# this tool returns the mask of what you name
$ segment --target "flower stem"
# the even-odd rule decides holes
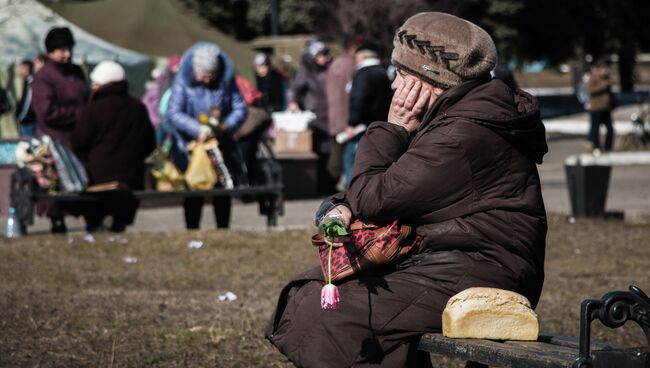
[[[330,284],[332,283],[331,268],[331,261],[333,249],[333,243],[331,243],[330,246],[328,256],[328,283]]]

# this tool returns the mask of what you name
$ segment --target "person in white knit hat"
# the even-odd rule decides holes
[[[144,189],[145,168],[144,160],[155,147],[154,132],[145,106],[138,100],[129,96],[125,70],[121,65],[113,61],[102,61],[89,73],[93,91],[89,102],[71,136],[72,149],[85,165],[89,178],[89,185],[110,184],[133,190]],[[101,202],[96,205],[83,208],[82,213],[86,222],[86,231],[91,232],[103,230],[104,218],[110,215],[113,220],[108,229],[115,232],[124,231],[127,225],[133,222],[139,202],[133,199],[111,197],[111,200]]]
[[[113,82],[118,82],[126,80],[126,73],[124,69],[121,65],[114,61],[102,61],[96,66],[90,74],[90,78],[92,85],[93,90],[97,89],[103,85]]]

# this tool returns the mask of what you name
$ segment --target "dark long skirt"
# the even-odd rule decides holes
[[[339,284],[341,304],[337,310],[323,310],[320,306],[320,292],[324,282],[320,268],[315,268],[297,276],[282,290],[276,310],[266,332],[267,339],[273,344],[298,367],[430,367],[429,355],[417,351],[417,345],[422,333],[440,331],[442,312],[449,298],[468,287],[481,286],[517,290],[517,277],[497,263],[488,260],[478,253],[465,253],[458,250],[415,255],[394,268]]]

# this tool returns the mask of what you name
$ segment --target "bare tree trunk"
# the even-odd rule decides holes
[[[634,81],[635,79],[634,72],[636,53],[634,39],[622,39],[622,46],[618,53],[618,70],[620,78],[620,83],[621,91],[626,92],[632,92],[634,89]]]
[[[582,81],[582,77],[586,71],[587,65],[586,65],[584,48],[580,46],[576,46],[574,49],[575,60],[573,64],[572,73],[572,85],[574,90],[574,94],[578,92],[578,87]]]

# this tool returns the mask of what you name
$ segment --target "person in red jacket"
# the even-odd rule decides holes
[[[70,135],[79,119],[88,97],[88,88],[84,73],[81,67],[72,63],[72,57],[75,40],[70,30],[66,27],[50,29],[45,39],[45,47],[47,51],[47,59],[41,69],[35,74],[32,86],[32,103],[36,118],[36,137],[47,135],[54,140],[58,140],[70,149]],[[64,220],[65,212],[61,206],[52,203],[38,205],[38,213],[47,215],[52,220],[52,233],[58,233],[67,232]]]
[[[111,61],[103,61],[96,66],[90,75],[93,91],[89,103],[71,136],[73,152],[82,160],[87,171],[90,185],[112,183],[120,183],[121,187],[136,190],[144,188],[145,170],[145,158],[155,149],[155,136],[153,127],[150,122],[147,110],[143,103],[128,95],[128,84],[125,77],[125,71],[118,63]],[[83,210],[87,232],[101,230],[103,219],[110,214],[114,220],[109,230],[116,232],[124,231],[127,225],[133,222],[139,202],[133,199],[113,198]]]

